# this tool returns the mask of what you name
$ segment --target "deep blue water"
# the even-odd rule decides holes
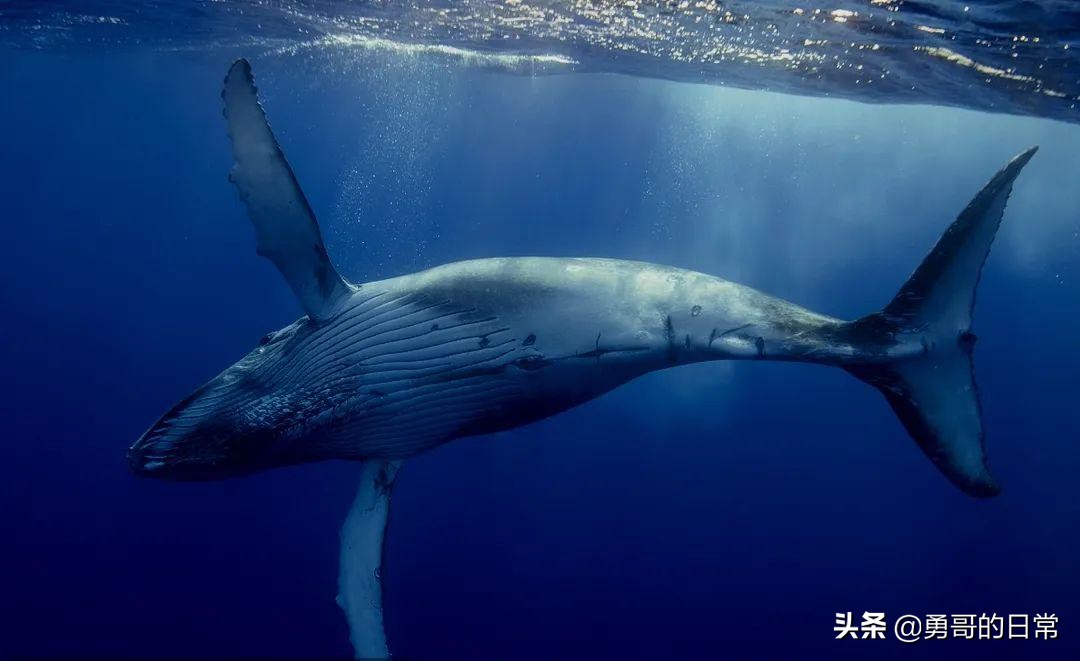
[[[465,258],[504,255],[608,256],[673,264],[734,279],[826,313],[853,318],[883,306],[974,192],[1012,155],[1035,143],[1042,149],[1019,179],[978,293],[976,358],[991,466],[1005,490],[996,500],[972,500],[947,483],[916,448],[877,393],[838,370],[787,364],[704,364],[652,374],[577,409],[520,430],[455,442],[405,463],[395,490],[384,577],[390,649],[408,657],[483,658],[715,657],[1076,658],[1080,653],[1080,500],[1076,496],[1080,311],[1080,126],[929,106],[874,106],[609,75],[512,76],[432,59],[369,54],[343,60],[263,55],[252,60],[271,122],[323,226],[330,253],[348,278],[362,282]],[[133,478],[123,451],[163,410],[301,312],[273,266],[255,255],[251,227],[226,176],[231,162],[220,109],[219,84],[236,52],[36,52],[0,51],[0,213],[5,237],[0,269],[0,513],[0,654],[128,656],[348,656],[346,625],[335,604],[339,527],[351,499],[359,467],[344,462],[306,465],[218,483],[174,484]],[[1052,641],[834,641],[836,611],[903,613],[1056,613],[1061,637]]]

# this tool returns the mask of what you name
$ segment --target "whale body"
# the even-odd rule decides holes
[[[128,450],[129,464],[138,475],[179,480],[213,479],[246,474],[279,466],[328,459],[361,460],[361,485],[343,530],[339,594],[357,656],[385,656],[388,652],[382,628],[380,574],[382,544],[392,485],[402,460],[456,438],[515,428],[581,404],[643,374],[687,363],[732,359],[810,362],[840,367],[880,390],[919,447],[953,484],[972,496],[992,496],[1000,489],[988,471],[972,358],[975,337],[971,330],[975,289],[1015,179],[1037,148],[1022,152],[993,177],[962,212],[885,309],[851,321],[837,319],[717,277],[668,266],[601,258],[495,258],[464,261],[377,282],[352,284],[340,275],[329,259],[314,214],[266,121],[247,61],[237,60],[226,77],[223,99],[236,164],[230,175],[255,226],[258,252],[276,263],[306,313],[289,327],[270,333],[246,356],[168,411]]]

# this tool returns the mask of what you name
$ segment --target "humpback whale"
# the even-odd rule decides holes
[[[266,335],[251,352],[166,412],[127,450],[130,467],[137,475],[176,480],[205,480],[248,474],[274,467],[326,459],[361,461],[359,490],[342,530],[338,601],[349,623],[351,640],[358,657],[389,655],[382,623],[380,569],[384,533],[393,483],[403,460],[454,439],[518,427],[579,405],[648,372],[701,361],[740,360],[807,362],[840,367],[881,392],[920,449],[951,482],[972,497],[994,496],[1000,489],[988,469],[972,357],[976,338],[971,329],[976,287],[1016,178],[1038,148],[1024,150],[997,173],[963,210],[885,308],[854,320],[840,320],[720,278],[673,267],[614,259],[521,257],[470,260],[380,281],[357,284],[346,281],[330,260],[314,213],[267,122],[248,61],[240,59],[229,68],[222,95],[235,164],[230,174],[255,229],[257,252],[273,261],[306,313],[289,326]]]

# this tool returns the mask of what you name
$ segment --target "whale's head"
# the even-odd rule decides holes
[[[252,352],[172,407],[129,448],[127,456],[132,471],[138,475],[177,480],[207,480],[242,475],[312,458],[299,455],[298,448],[307,447],[299,441],[315,432],[319,398],[304,393],[302,372],[297,378],[286,378],[294,366],[295,345],[309,335],[309,329],[303,320],[284,329],[266,335]]]
[[[172,479],[213,479],[250,473],[277,466],[331,457],[351,457],[349,442],[337,442],[356,435],[347,428],[356,399],[352,394],[352,366],[341,365],[326,352],[337,349],[329,321],[351,305],[358,288],[348,283],[331,263],[315,216],[271,130],[259,101],[249,64],[241,58],[230,68],[222,95],[234,162],[228,179],[236,186],[255,231],[256,253],[269,259],[285,278],[306,316],[287,328],[266,336],[252,352],[169,410],[128,450],[128,460],[135,474]]]

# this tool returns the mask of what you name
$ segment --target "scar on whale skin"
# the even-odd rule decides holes
[[[606,353],[609,353],[609,350],[600,349],[599,345],[602,333],[598,332],[594,345],[594,349],[589,351],[576,354],[577,357],[586,358],[591,358],[595,357],[597,360]]]
[[[753,324],[745,324],[720,332],[717,328],[713,328],[710,334],[708,345],[710,349],[714,341],[727,335],[744,329],[752,325]]]
[[[540,354],[532,354],[515,360],[512,364],[520,369],[528,371],[536,371],[549,365],[553,362]]]
[[[675,336],[672,319],[670,315],[667,315],[665,321],[665,326],[664,333],[667,344],[667,358],[669,362],[675,362],[677,357],[677,350],[675,340]]]

